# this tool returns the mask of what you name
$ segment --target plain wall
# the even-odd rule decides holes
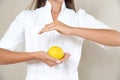
[[[92,42],[86,40],[83,46],[82,56],[79,67],[79,74],[80,80],[120,80],[120,59],[120,47],[111,47],[107,49],[103,49],[97,45]],[[87,13],[91,14],[92,15],[97,19],[98,19],[104,23],[105,23],[110,26],[110,27],[119,31],[120,31],[120,15],[119,17],[120,11],[120,1],[118,0],[75,0],[77,10],[80,8],[85,9]],[[15,17],[21,10],[25,9],[30,2],[31,0],[0,0],[0,37],[1,39],[3,35],[9,26],[12,21],[13,21]],[[19,64],[7,65],[1,65],[0,68],[0,80],[23,80],[25,79],[26,69],[25,63],[17,63]]]

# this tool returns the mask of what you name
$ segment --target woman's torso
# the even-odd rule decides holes
[[[38,33],[45,25],[53,22],[53,20],[51,14],[50,7],[50,3],[47,2],[46,6],[42,8],[38,9],[34,11],[29,11],[25,13],[29,13],[26,18],[27,18],[26,20],[25,35],[25,39],[26,51],[30,52],[37,51],[47,51],[50,46],[56,45],[61,47],[64,51],[64,52],[68,52],[71,54],[70,58],[61,64],[58,65],[53,67],[50,67],[44,63],[40,62],[41,61],[35,62],[37,61],[28,62],[27,71],[27,75],[26,80],[61,80],[78,80],[78,74],[77,69],[81,55],[81,51],[83,40],[84,39],[73,36],[65,36],[55,31],[52,31],[46,32],[42,34],[38,34]],[[76,14],[75,12],[71,10],[66,8],[64,4],[63,4],[61,13],[60,14],[57,19],[65,24],[72,26],[79,26]]]

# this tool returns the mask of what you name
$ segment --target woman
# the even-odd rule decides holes
[[[91,16],[87,14],[84,10],[79,10],[77,14],[75,11],[74,4],[73,0],[35,0],[37,1],[36,8],[38,9],[31,11],[24,11],[19,14],[14,22],[13,22],[8,30],[2,39],[1,38],[0,45],[1,49],[0,50],[0,56],[2,56],[1,63],[2,64],[7,64],[25,61],[35,60],[27,63],[27,75],[26,80],[78,80],[78,75],[77,68],[80,60],[81,54],[82,45],[84,40],[83,38],[95,41],[99,43],[105,44],[109,44],[110,43],[103,41],[105,40],[99,40],[91,36],[92,34],[93,36],[92,30],[89,31],[89,30],[85,28],[89,28],[104,29],[109,28],[104,24],[96,20]],[[52,58],[46,54],[47,51],[49,47],[55,45],[62,47],[64,51],[64,52],[68,52],[62,60],[57,60]],[[26,52],[17,52],[13,51],[23,42],[25,42],[25,46]],[[101,37],[99,38],[103,38],[107,37],[107,34],[103,36],[103,35],[97,33],[95,34]],[[90,36],[86,36],[90,33],[91,34]],[[73,35],[71,36],[65,36],[67,35]],[[111,38],[112,37],[108,38],[111,39]],[[40,61],[36,61],[36,60],[38,60]],[[75,36],[80,36],[78,37]],[[21,53],[19,54],[16,53]],[[51,67],[48,66],[53,66]]]

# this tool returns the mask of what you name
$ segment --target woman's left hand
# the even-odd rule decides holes
[[[67,25],[62,23],[63,22],[58,21],[54,21],[54,22],[46,25],[39,33],[39,34],[43,34],[42,33],[50,31],[55,30],[64,35],[71,35],[71,32],[73,27],[71,27]]]

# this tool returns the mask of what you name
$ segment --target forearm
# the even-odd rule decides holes
[[[95,29],[81,28],[73,28],[71,31],[71,35],[78,36],[83,38],[89,40],[102,44],[110,46],[120,46],[120,33],[116,31],[112,30],[102,29]]]
[[[27,53],[23,52],[16,52],[3,49],[0,48],[0,64],[10,64],[14,63],[27,61],[32,60],[34,59],[34,55],[32,54]]]

